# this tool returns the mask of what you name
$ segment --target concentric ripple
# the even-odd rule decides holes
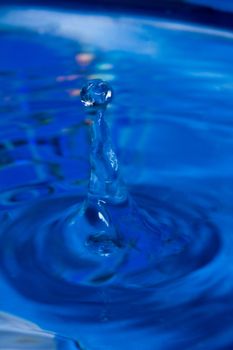
[[[122,217],[118,226],[119,234],[117,240],[112,241],[110,237],[98,235],[97,237],[83,237],[82,232],[75,230],[74,221],[83,198],[74,196],[56,198],[44,201],[40,201],[28,210],[22,212],[11,226],[7,227],[1,237],[1,245],[5,247],[4,251],[1,257],[1,263],[7,276],[19,291],[33,299],[54,302],[60,300],[64,303],[64,297],[69,295],[69,303],[73,298],[80,301],[80,288],[85,288],[111,286],[134,288],[156,286],[188,274],[210,263],[216,255],[220,247],[220,240],[217,229],[208,217],[208,211],[197,202],[190,202],[184,199],[176,205],[174,200],[178,197],[179,193],[171,193],[170,189],[153,188],[153,193],[158,193],[158,197],[154,198],[150,197],[148,188],[133,188],[132,195],[139,209],[143,211],[143,217],[147,216],[157,224],[158,232],[150,231],[148,226],[148,236],[140,236],[140,226],[138,232],[130,232],[130,224],[126,217]],[[151,223],[147,219],[147,226]]]
[[[35,201],[39,198],[42,197],[46,197],[54,193],[54,189],[52,186],[45,183],[41,183],[43,184],[30,185],[18,187],[15,189],[3,192],[1,195],[1,205],[6,206],[13,206],[17,204],[27,204]]]
[[[233,350],[233,344],[233,281],[233,239],[232,172],[233,136],[232,110],[233,92],[232,79],[233,31],[179,21],[110,13],[102,14],[29,7],[25,8],[5,8],[0,11],[1,52],[0,57],[0,107],[1,125],[0,160],[1,208],[0,247],[0,308],[5,312],[19,315],[44,329],[80,342],[82,350]],[[116,98],[108,112],[108,120],[111,126],[113,140],[126,183],[130,184],[132,200],[138,208],[133,225],[122,208],[119,222],[113,214],[115,231],[91,230],[86,236],[75,219],[85,197],[89,169],[87,160],[89,154],[88,133],[91,123],[90,116],[85,116],[80,103],[80,89],[88,80],[103,79],[112,84]],[[0,336],[0,347],[15,346],[11,331],[4,339]],[[141,225],[137,226],[137,214],[142,218],[146,234],[142,234]],[[58,342],[60,350],[66,350],[66,343]],[[27,346],[16,343],[18,348]]]

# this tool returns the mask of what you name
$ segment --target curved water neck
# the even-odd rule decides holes
[[[91,122],[91,149],[90,156],[91,174],[89,182],[89,186],[88,197],[94,198],[112,203],[120,203],[126,200],[127,196],[127,191],[121,179],[118,159],[112,145],[108,124],[105,119],[105,111],[106,107],[104,106],[96,109]]]

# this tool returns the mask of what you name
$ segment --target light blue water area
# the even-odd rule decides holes
[[[102,15],[54,10],[5,8],[0,11],[1,52],[0,57],[0,211],[1,218],[0,241],[1,250],[0,259],[0,349],[22,348],[22,344],[35,344],[31,349],[94,350],[179,350],[229,350],[233,348],[232,258],[233,196],[233,121],[232,117],[233,97],[233,32],[181,22],[169,22],[163,19],[109,14]],[[112,145],[117,155],[111,158],[111,147],[104,148],[112,161],[118,159],[122,178],[127,188],[127,200],[103,204],[104,198],[86,207],[90,167],[92,112],[86,113],[80,101],[80,91],[83,85],[94,79],[104,79],[113,87],[114,99],[104,115],[109,125]],[[84,230],[80,215],[84,212],[89,221],[88,230]]]

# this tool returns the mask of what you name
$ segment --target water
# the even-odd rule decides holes
[[[0,313],[0,334],[1,340],[0,349],[8,350],[15,349],[23,349],[32,350],[30,349],[38,350],[42,349],[47,350],[53,350],[57,349],[70,350],[80,349],[79,344],[65,338],[57,336],[55,334],[44,331],[34,324],[30,322],[21,319],[5,313]]]
[[[72,349],[136,349],[144,350],[207,349],[233,349],[232,294],[232,127],[233,86],[232,81],[233,33],[209,28],[151,18],[127,17],[110,15],[102,16],[41,10],[4,9],[0,16],[1,53],[0,57],[1,113],[0,175],[1,187],[1,288],[0,309],[7,314],[1,324],[16,315],[18,329],[27,320],[46,330],[43,348]],[[93,113],[86,115],[80,102],[80,89],[89,80],[100,78],[109,81],[115,91],[115,98],[105,113],[106,120],[110,125],[111,149],[115,149],[121,168],[121,175],[127,187],[127,200],[108,203],[107,207],[97,201],[93,207],[83,206],[87,198],[89,177],[90,132],[93,126]],[[10,322],[11,337],[6,329],[1,331],[2,349],[19,345],[22,339],[11,345],[12,334],[18,333]],[[83,226],[79,215],[87,209],[92,228],[97,226],[97,231],[80,230]],[[53,339],[56,335],[57,341],[51,345],[47,339],[47,333]],[[30,338],[35,336],[33,326],[27,334]]]

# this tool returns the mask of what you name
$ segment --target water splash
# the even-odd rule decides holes
[[[14,275],[14,283],[18,284],[17,279],[23,279],[26,285],[30,284],[30,291],[38,297],[49,295],[50,291],[57,288],[60,284],[76,286],[112,285],[129,286],[153,285],[165,280],[174,278],[187,273],[199,264],[198,260],[205,252],[211,235],[217,239],[211,229],[205,227],[205,242],[200,245],[190,227],[185,231],[181,227],[173,225],[165,208],[162,214],[157,210],[164,205],[158,203],[156,198],[148,196],[149,188],[141,188],[139,192],[129,191],[121,178],[119,162],[113,147],[109,130],[105,117],[106,107],[112,99],[113,93],[111,87],[106,83],[100,80],[94,80],[87,83],[81,91],[81,100],[88,111],[91,134],[91,141],[90,160],[91,170],[87,194],[82,196],[68,194],[64,197],[38,202],[28,210],[18,214],[13,224],[9,226],[7,234],[3,234],[4,243],[6,250],[2,257],[8,276]],[[35,276],[44,274],[46,290],[38,284],[38,277],[34,278],[34,274],[29,273],[34,267],[37,271],[37,266],[41,267]],[[207,262],[215,253],[217,248],[211,252],[210,257],[206,257]],[[181,220],[181,214],[177,213],[175,221]],[[18,264],[19,256],[23,256],[25,260]],[[186,258],[191,262],[187,265],[182,263]],[[160,272],[169,270],[168,275]],[[213,240],[212,246],[216,247]],[[158,192],[153,189],[152,193]]]
[[[87,107],[92,116],[91,123],[91,148],[90,157],[91,171],[88,197],[93,199],[105,201],[109,203],[120,203],[125,201],[127,196],[127,191],[120,177],[119,164],[116,154],[113,148],[110,135],[107,124],[105,120],[105,110],[108,104],[112,100],[113,92],[110,86],[106,83],[98,79],[90,82],[81,89],[81,100],[85,107]]]
[[[14,32],[1,41],[2,48],[8,47],[8,39],[15,38],[11,46],[23,52],[19,39],[24,37],[24,46],[34,55],[33,59],[21,62],[8,54],[0,74],[2,89],[1,115],[2,129],[1,153],[2,157],[1,182],[2,187],[1,202],[3,210],[0,238],[1,247],[0,264],[5,276],[0,279],[2,296],[1,303],[3,309],[23,315],[41,326],[83,341],[85,348],[122,349],[211,349],[232,349],[232,297],[231,269],[232,245],[232,192],[231,180],[232,118],[229,107],[232,93],[230,75],[232,64],[232,46],[224,32],[215,40],[208,28],[204,33],[199,27],[183,26],[181,32],[177,24],[165,23],[153,19],[149,21],[132,18],[127,22],[122,18],[121,23],[125,23],[124,33],[134,31],[138,55],[127,40],[128,55],[118,48],[123,35],[109,36],[112,50],[96,52],[96,41],[87,46],[93,51],[92,63],[80,69],[74,55],[77,51],[77,42],[69,42],[57,36],[40,35]],[[88,123],[82,123],[83,115],[76,99],[80,92],[78,84],[99,75],[107,80],[114,77],[116,99],[112,111],[114,134],[117,138],[119,156],[127,182],[127,198],[125,202],[94,203],[94,214],[91,206],[87,219],[84,214],[87,201],[86,183],[79,181],[87,178],[88,165],[86,161],[87,146],[80,129],[85,133]],[[48,52],[35,51],[30,42],[62,52],[62,56],[50,57]],[[109,79],[95,64],[103,59],[112,64]],[[44,65],[27,72],[28,62],[38,63],[42,56]],[[111,230],[98,218],[97,204],[104,219],[111,223]],[[95,107],[88,115],[91,132]],[[81,218],[91,230],[81,231]],[[121,26],[111,18],[111,23],[118,33]],[[39,13],[35,12],[30,14],[34,23]],[[72,17],[75,23],[81,17],[73,13]],[[54,62],[62,62],[63,67],[55,67]],[[27,132],[21,127],[27,123],[29,127]],[[46,21],[50,22],[52,13],[48,13]],[[61,28],[63,21],[63,13],[60,19]],[[87,26],[82,30],[91,32]],[[87,47],[80,49],[85,54]],[[84,171],[83,158],[87,166]]]
[[[107,123],[105,119],[105,111],[108,104],[112,99],[113,93],[112,89],[109,84],[98,79],[89,82],[81,89],[81,101],[88,110],[91,116],[90,124],[91,130],[91,146],[90,157],[91,171],[87,197],[77,215],[71,221],[72,231],[76,229],[77,235],[84,237],[86,244],[90,251],[95,252],[103,257],[108,257],[114,253],[117,255],[117,260],[128,254],[129,247],[132,243],[147,256],[151,255],[150,242],[151,238],[148,239],[151,233],[155,235],[154,241],[155,245],[161,237],[162,231],[156,221],[147,212],[146,216],[138,207],[129,194],[124,183],[121,178],[119,162],[113,147],[110,134]],[[141,259],[142,265],[146,263]],[[110,262],[112,267],[116,264]],[[130,222],[130,228],[127,227]]]
[[[91,171],[88,189],[88,193],[86,199],[73,223],[76,227],[77,233],[86,231],[86,246],[92,251],[106,257],[110,256],[115,250],[121,247],[119,236],[107,208],[109,204],[116,206],[121,205],[127,200],[127,190],[121,179],[118,160],[113,148],[110,135],[107,124],[105,120],[105,110],[109,102],[112,100],[113,92],[110,86],[101,80],[97,79],[89,82],[81,89],[81,100],[85,107],[87,107],[91,113],[90,128],[91,126],[91,142],[90,159]]]

